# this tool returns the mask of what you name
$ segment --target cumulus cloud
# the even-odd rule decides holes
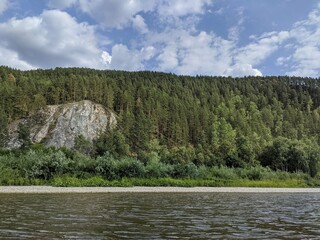
[[[286,31],[281,31],[283,32],[278,32],[266,33],[261,36],[262,37],[256,38],[254,42],[247,45],[247,46],[240,48],[235,58],[235,62],[239,64],[244,64],[255,65],[259,64],[278,49],[283,42],[289,38],[290,34]]]
[[[121,29],[128,26],[132,23],[133,27],[145,33],[147,29],[142,17],[140,13],[152,11],[163,17],[172,17],[177,18],[192,14],[202,14],[205,12],[206,6],[212,5],[213,0],[173,0],[110,0],[107,1],[103,0],[65,0],[67,1],[59,0],[50,0],[49,6],[62,9],[69,7],[75,4],[79,7],[79,9],[87,14],[97,21],[98,24],[108,28],[114,28]]]
[[[158,57],[157,58],[159,70],[164,71],[172,71],[181,74],[188,74],[193,75],[197,74],[218,75],[222,75],[226,69],[229,67],[232,61],[231,52],[233,46],[232,42],[221,38],[213,34],[209,34],[204,31],[194,34],[185,30],[172,30],[165,33],[160,33],[154,36],[153,34],[152,43],[155,44],[165,45],[161,49]]]
[[[192,75],[198,74],[209,75],[242,76],[263,76],[259,67],[265,60],[282,47],[291,37],[291,32],[287,31],[265,33],[260,36],[251,37],[251,42],[244,46],[239,48],[237,38],[225,39],[212,33],[205,32],[195,33],[186,29],[178,30],[177,29],[155,34],[153,33],[149,40],[152,44],[159,45],[159,54],[156,58],[159,70]],[[280,58],[278,62],[282,64],[286,58]]]
[[[293,55],[293,61],[296,63],[295,68],[297,68],[291,71],[287,73],[290,75],[305,76],[319,76],[320,72],[320,66],[319,62],[320,56],[320,50],[319,46],[305,45],[307,46],[301,46],[296,49]]]
[[[216,75],[222,75],[225,69],[230,65],[232,60],[230,52],[233,46],[232,42],[229,41],[217,36],[205,32],[201,32],[197,35],[187,37],[181,41],[181,47],[179,55],[181,60],[180,65],[177,69],[180,74],[188,74],[195,75],[193,74]]]
[[[80,9],[91,16],[93,18],[99,23],[108,28],[118,28],[120,29],[128,25],[131,21],[133,16],[134,16],[140,12],[145,12],[153,10],[155,6],[156,0],[150,0],[146,1],[142,0],[107,0],[109,1],[101,0],[79,0]]]
[[[293,49],[293,54],[286,58],[283,58],[283,63],[291,63],[291,69],[286,74],[290,75],[303,76],[307,76],[318,77],[320,73],[320,66],[319,62],[320,56],[320,3],[317,8],[309,14],[307,19],[296,23],[290,33],[293,41],[295,41],[294,44],[290,45],[289,48]]]
[[[175,1],[169,0],[162,0],[160,4],[158,6],[158,10],[159,14],[164,15],[168,15],[178,17],[184,16],[188,14],[203,14],[207,5],[211,5],[213,1],[211,0],[173,0]]]
[[[124,44],[114,43],[109,52],[99,48],[103,45],[97,41],[102,38],[96,33],[95,27],[84,23],[79,23],[67,13],[59,10],[52,10],[44,11],[41,15],[19,19],[14,18],[0,25],[0,48],[5,48],[2,59],[6,59],[10,56],[11,66],[25,69],[36,68],[47,68],[59,66],[85,67],[130,70],[144,70],[146,65],[152,61],[156,64],[153,70],[168,71],[186,75],[194,75],[198,74],[209,75],[261,75],[261,72],[254,67],[273,51],[272,46],[282,41],[284,33],[275,33],[255,38],[255,42],[237,50],[235,39],[225,39],[214,34],[203,31],[196,31],[197,14],[201,14],[205,11],[205,7],[213,2],[207,0],[191,1],[172,1],[164,0],[156,2],[151,0],[147,2],[140,0],[105,1],[76,0],[60,1],[49,1],[52,8],[64,9],[78,3],[79,8],[96,19],[106,27],[115,28],[121,28],[129,24],[144,36],[142,42],[129,47]],[[144,19],[139,13],[153,10],[161,16],[175,17],[174,27],[166,28],[159,32],[155,31],[150,31]],[[170,9],[174,9],[174,14]],[[20,36],[24,36],[23,40]]]
[[[106,51],[103,51],[101,55],[102,59],[102,62],[105,64],[110,64],[112,60],[112,56]]]
[[[259,65],[269,57],[273,53],[282,49],[284,54],[276,59],[275,64],[287,70],[284,74],[289,75],[302,76],[319,77],[320,71],[320,66],[319,62],[320,56],[320,4],[318,4],[317,8],[310,13],[306,19],[295,23],[289,31],[271,32],[263,34],[259,37],[251,37],[252,43],[239,49],[235,55],[235,66],[241,66]],[[238,72],[236,67],[231,72],[230,68],[227,73],[233,74]]]
[[[223,75],[226,76],[240,77],[245,76],[262,76],[262,74],[258,69],[254,69],[251,64],[235,64],[235,65],[229,68],[225,71]]]
[[[9,4],[8,0],[0,0],[0,15],[5,11],[7,10]]]
[[[11,56],[12,66],[21,66],[24,68],[49,68],[58,66],[73,67],[77,66],[103,68],[102,60],[102,52],[97,46],[97,41],[94,28],[84,23],[79,23],[67,13],[56,10],[44,11],[40,16],[34,17],[29,17],[22,19],[17,19],[13,18],[6,22],[0,24],[0,47],[8,50],[1,53],[6,56],[0,59],[6,59]]]
[[[144,18],[142,16],[138,15],[136,15],[132,20],[132,24],[135,29],[139,32],[143,34],[147,33],[149,31],[148,28],[147,24],[145,22]]]
[[[214,11],[210,8],[214,0],[74,0],[47,0],[48,7],[56,10],[47,10],[38,16],[28,17],[20,19],[12,18],[0,24],[0,64],[8,65],[22,69],[39,68],[47,68],[59,66],[85,67],[130,70],[145,70],[148,66],[152,66],[152,70],[167,71],[185,75],[194,75],[198,74],[207,75],[242,76],[249,75],[262,76],[261,65],[275,57],[274,64],[282,69],[287,75],[318,76],[320,72],[320,5],[304,20],[298,22],[286,31],[268,32],[258,36],[251,36],[246,44],[240,40],[240,33],[244,30],[246,18],[244,8],[235,9],[234,15],[239,21],[235,25],[228,28],[226,37],[219,36],[211,31],[203,31],[199,28],[201,19],[208,9]],[[96,21],[95,26],[80,22],[61,9],[71,8],[80,12],[82,17],[84,13]],[[116,38],[112,39],[109,35],[123,33],[117,30],[129,27],[141,34],[138,38],[130,31],[126,36],[125,40],[121,39],[117,42]],[[9,0],[0,0],[0,15],[8,6]]]
[[[10,50],[5,48],[5,47],[0,46],[0,65],[8,66],[24,70],[33,69],[36,67],[31,65],[28,62],[20,59],[18,53],[15,51]]]
[[[136,50],[129,50],[127,46],[122,44],[117,44],[113,46],[112,50],[112,54],[111,61],[109,67],[109,68],[114,69],[133,71],[144,70],[144,66],[143,62],[148,60],[152,57],[154,56],[154,51],[155,49],[151,46],[144,48],[143,47],[140,51]]]
[[[179,61],[177,53],[177,47],[173,45],[169,45],[164,48],[161,53],[157,58],[159,70],[164,71],[174,71],[178,65],[179,63]]]

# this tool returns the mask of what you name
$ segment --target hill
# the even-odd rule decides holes
[[[114,156],[136,156],[141,162],[147,162],[152,159],[171,164],[194,164],[198,166],[217,166],[240,167],[263,165],[273,169],[293,172],[302,171],[314,176],[318,173],[320,134],[320,83],[319,79],[292,77],[249,77],[239,78],[198,76],[194,77],[154,72],[142,72],[104,71],[88,69],[72,68],[65,69],[20,71],[6,67],[0,67],[0,117],[1,141],[5,142],[8,126],[19,119],[28,118],[47,105],[56,105],[88,100],[95,102],[116,113],[118,117],[117,128],[106,130],[91,146],[90,154],[94,157],[102,155],[107,151]]]

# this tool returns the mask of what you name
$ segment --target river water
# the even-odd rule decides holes
[[[117,193],[95,194],[0,194],[0,239],[215,239],[320,239],[320,194],[312,193],[162,193]]]

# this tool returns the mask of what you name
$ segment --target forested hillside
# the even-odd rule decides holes
[[[63,69],[22,71],[0,66],[0,131],[2,143],[6,136],[6,127],[14,120],[26,117],[47,105],[59,104],[83,100],[90,100],[114,111],[119,117],[118,126],[113,130],[102,133],[99,139],[92,144],[80,138],[76,150],[95,157],[108,152],[116,158],[128,156],[135,157],[144,163],[155,159],[163,163],[184,165],[192,163],[196,166],[217,166],[242,167],[262,165],[272,169],[293,172],[301,171],[316,176],[318,169],[320,137],[320,79],[292,77],[246,77],[242,78],[198,76],[193,77],[153,72],[141,72],[107,71],[73,68]]]

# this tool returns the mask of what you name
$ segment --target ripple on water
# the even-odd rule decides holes
[[[0,239],[32,238],[37,239],[104,239],[109,238],[134,239],[206,239],[210,238],[243,239],[279,239],[284,238],[307,239],[317,239],[320,234],[320,211],[318,207],[320,202],[320,194],[314,193],[310,194],[266,193],[262,194],[252,193],[148,193],[110,193],[102,194],[0,194]]]

